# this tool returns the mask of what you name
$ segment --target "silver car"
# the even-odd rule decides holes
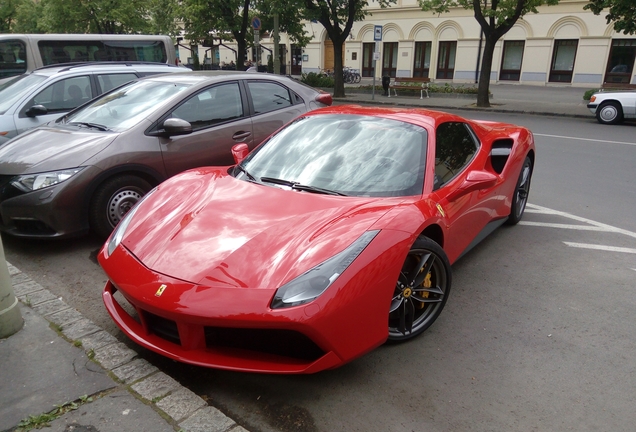
[[[587,106],[596,117],[599,123],[604,124],[616,124],[620,123],[625,119],[636,119],[636,91],[601,91],[593,94]]]
[[[0,147],[0,230],[16,236],[42,238],[64,237],[84,234],[91,229],[99,236],[106,237],[123,216],[144,194],[165,179],[184,170],[198,166],[234,164],[231,149],[234,144],[245,143],[251,149],[280,127],[304,112],[332,104],[331,96],[286,77],[257,73],[218,71],[214,72],[193,72],[154,76],[134,81],[103,95],[53,122],[28,131]]]
[[[59,66],[59,65],[43,67],[32,72],[18,76],[0,85],[0,145],[24,131],[55,119],[99,95],[132,80],[149,75],[181,71],[179,68],[165,64],[121,63],[113,63],[87,64]]]

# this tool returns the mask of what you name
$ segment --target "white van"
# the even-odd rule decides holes
[[[73,63],[99,61],[129,61],[177,64],[175,45],[170,36],[152,35],[75,34],[0,34],[0,83],[11,77],[22,74],[47,65],[62,63]]]

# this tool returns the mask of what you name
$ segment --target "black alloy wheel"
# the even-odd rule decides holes
[[[530,188],[532,172],[532,163],[530,158],[526,155],[512,198],[511,211],[509,216],[505,223],[508,225],[516,225],[522,218],[528,199]]]

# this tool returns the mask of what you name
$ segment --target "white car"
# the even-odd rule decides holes
[[[596,117],[599,123],[604,124],[617,124],[621,122],[625,119],[632,119],[636,118],[636,91],[602,91],[593,94],[587,106]]]

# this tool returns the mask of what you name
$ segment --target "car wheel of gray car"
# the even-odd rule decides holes
[[[602,104],[596,111],[596,117],[599,123],[611,125],[620,123],[623,119],[623,112],[622,107],[620,103],[614,101],[610,101]]]
[[[125,175],[108,180],[99,187],[93,196],[90,209],[90,225],[93,232],[101,237],[106,238],[123,217],[152,187],[148,182],[136,176],[130,175]]]
[[[527,202],[530,188],[532,172],[532,163],[530,157],[526,157],[519,176],[512,198],[511,209],[510,214],[505,223],[507,225],[516,225],[522,218]]]
[[[398,342],[410,339],[425,331],[439,316],[446,303],[451,288],[451,267],[448,259],[443,249],[434,241],[424,236],[416,240],[408,253],[399,276],[392,298],[389,313],[388,342]]]

